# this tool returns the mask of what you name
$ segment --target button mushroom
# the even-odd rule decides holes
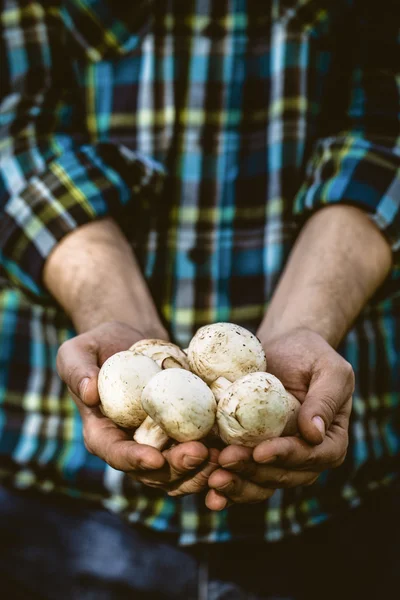
[[[145,356],[134,355],[129,350],[113,354],[101,367],[98,378],[98,387],[101,403],[100,407],[104,415],[108,417],[119,426],[129,429],[137,428],[143,421],[147,415],[142,406],[141,401],[142,391],[150,380],[161,371],[160,367],[151,359]]]
[[[129,350],[136,355],[143,355],[148,357],[155,361],[162,369],[170,368],[180,368],[189,370],[189,365],[186,353],[178,346],[165,340],[155,339],[143,339],[134,344]]]
[[[220,377],[224,377],[232,382],[249,373],[254,372],[265,371],[267,366],[265,354],[260,341],[249,331],[237,325],[229,323],[217,323],[212,325],[205,326],[199,329],[191,341],[188,348],[188,359],[191,370],[209,384],[213,383]]]
[[[225,379],[219,378],[217,386],[213,385],[211,387],[218,399],[217,422],[220,436],[226,444],[234,444],[254,447],[262,441],[282,435],[293,435],[297,429],[297,413],[300,406],[299,402],[293,395],[286,391],[281,382],[274,375],[264,372],[248,374],[232,383]]]
[[[181,369],[170,368],[159,373],[149,381],[142,393],[142,406],[149,416],[136,431],[134,437],[135,441],[162,449],[169,437],[181,442],[197,440],[205,437],[211,430],[214,425],[217,405],[213,394],[209,387],[197,375]]]

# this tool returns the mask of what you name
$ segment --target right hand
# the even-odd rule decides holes
[[[172,496],[177,496],[199,492],[207,488],[208,477],[218,466],[218,450],[210,449],[200,442],[189,442],[178,444],[162,453],[152,447],[135,443],[131,436],[102,414],[99,407],[100,400],[97,387],[98,374],[102,365],[109,357],[117,352],[126,350],[134,343],[148,336],[128,325],[117,322],[107,322],[66,342],[60,347],[57,358],[57,367],[60,377],[66,384],[79,410],[82,420],[85,446],[89,452],[98,456],[115,469],[125,472],[134,479],[146,485],[162,489]]]

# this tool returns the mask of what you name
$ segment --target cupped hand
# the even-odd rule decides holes
[[[276,489],[312,485],[322,471],[340,466],[345,459],[348,443],[348,430],[354,386],[354,375],[351,366],[317,333],[304,328],[295,330],[270,341],[263,341],[261,331],[259,335],[266,352],[268,364],[267,369],[281,380],[287,390],[297,397],[302,404],[298,414],[298,436],[281,437],[262,442],[254,449],[228,445],[219,455],[219,468],[209,477],[209,490],[205,504],[212,510],[221,510],[233,503],[250,503],[263,501],[271,497]]]
[[[209,475],[218,467],[218,451],[208,448],[200,442],[190,442],[178,444],[162,453],[150,446],[138,444],[132,440],[132,435],[122,429],[102,414],[99,406],[100,402],[97,386],[98,374],[103,363],[114,353],[128,349],[132,344],[147,337],[138,330],[120,322],[109,322],[69,340],[60,347],[57,358],[57,367],[60,377],[67,385],[81,415],[85,446],[89,452],[99,457],[112,467],[124,472],[137,481],[149,486],[159,488],[174,496],[200,492],[206,488]],[[154,337],[159,337],[155,331]]]

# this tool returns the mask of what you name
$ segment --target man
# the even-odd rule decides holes
[[[1,573],[10,598],[338,598],[385,597],[393,585],[398,557],[398,521],[394,519],[398,485],[400,374],[400,237],[398,8],[395,2],[376,3],[354,0],[186,1],[2,0],[1,123],[1,261],[3,277],[1,300]],[[242,447],[210,448],[199,442],[180,444],[162,453],[136,443],[99,412],[96,377],[105,358],[144,337],[170,338],[184,348],[198,326],[217,321],[233,321],[258,333],[267,354],[268,367],[303,404],[298,417],[299,436],[273,439],[251,450]]]

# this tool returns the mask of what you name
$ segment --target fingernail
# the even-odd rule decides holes
[[[318,416],[314,416],[312,420],[314,424],[320,432],[324,438],[325,435],[325,424],[322,418]]]
[[[198,466],[204,462],[204,458],[194,456],[186,455],[183,459],[183,464],[185,468],[194,468]]]
[[[85,402],[85,396],[88,385],[90,381],[90,379],[86,377],[80,383],[78,387],[79,395],[83,402],[84,400]]]
[[[260,459],[253,459],[258,463],[263,464],[272,463],[276,461],[278,457],[275,455]]]
[[[218,487],[215,489],[222,491],[222,490],[226,492],[227,491],[231,491],[231,490],[234,486],[234,485],[233,481],[228,481],[228,482],[220,486],[216,486]]]
[[[234,461],[236,462],[225,463],[221,463],[221,467],[225,468],[226,469],[235,468],[239,469],[243,467],[244,465],[244,461]]]
[[[156,465],[153,463],[148,462],[144,461],[139,461],[139,468],[143,469],[144,470],[157,470],[163,467],[159,466],[161,465]]]

